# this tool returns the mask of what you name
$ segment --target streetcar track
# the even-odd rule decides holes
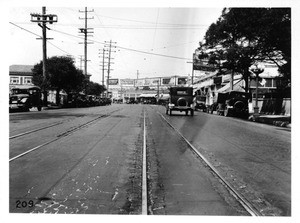
[[[100,119],[108,117],[112,114],[116,112],[121,110],[122,109],[118,109],[114,111],[113,111],[108,114],[101,115],[94,119],[89,121],[63,133],[56,136],[57,137],[53,139],[39,145],[24,152],[9,159],[9,162],[13,161],[30,153],[45,146],[58,140],[62,138],[66,137],[74,132],[75,132],[83,128],[92,124]]]
[[[48,190],[46,190],[46,191],[42,197],[46,197],[52,189],[58,185],[68,174],[72,172],[85,157],[94,149],[95,149],[95,146],[104,139],[121,121],[121,118],[119,121],[112,125],[112,126],[100,139],[96,141],[86,153],[84,153],[82,157],[67,171],[53,184],[50,186]],[[117,110],[118,111],[122,109]],[[113,113],[117,111],[112,112]],[[108,117],[110,116],[105,116]]]
[[[166,123],[183,139],[192,150],[200,159],[204,161],[204,162],[215,175],[222,183],[229,192],[243,207],[251,216],[262,216],[262,214],[256,207],[252,205],[250,201],[249,201],[236,190],[235,189],[219,172],[199,151],[186,139],[180,131],[176,128],[158,111],[157,112]]]
[[[16,138],[29,134],[42,130],[58,125],[62,124],[63,123],[65,122],[59,122],[54,124],[53,124],[39,128],[35,129],[25,132],[9,137],[9,139],[13,139]]]
[[[147,205],[148,201],[147,196],[147,168],[146,151],[147,147],[146,134],[146,119],[145,108],[143,111],[143,162],[142,179],[142,215],[147,215]]]

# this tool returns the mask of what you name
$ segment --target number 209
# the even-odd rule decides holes
[[[23,201],[17,200],[16,203],[16,208],[24,208],[28,207],[30,208],[34,206],[34,201],[32,200],[27,201]]]

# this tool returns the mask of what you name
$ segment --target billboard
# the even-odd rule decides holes
[[[120,84],[123,86],[134,86],[135,84],[135,79],[120,79]]]
[[[119,79],[109,79],[108,82],[109,85],[118,85],[119,83]]]

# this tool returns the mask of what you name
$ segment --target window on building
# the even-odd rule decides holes
[[[19,78],[17,77],[10,77],[10,84],[19,84],[20,82],[19,83]]]
[[[30,77],[24,77],[24,84],[32,84],[32,78]]]
[[[272,87],[272,79],[264,79],[267,81],[265,83],[265,87]]]
[[[275,79],[273,79],[273,87],[277,87],[277,80]]]

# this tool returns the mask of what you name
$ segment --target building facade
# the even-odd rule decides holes
[[[9,86],[9,90],[10,90],[15,87],[22,86],[33,86],[32,79],[32,70],[33,66],[31,65],[11,65],[9,68],[9,79],[10,81]]]
[[[169,87],[181,85],[179,86],[187,86],[191,85],[191,80],[189,76],[187,76],[173,75],[175,76],[165,77],[142,78],[136,79],[109,79],[109,92],[111,92],[112,98],[116,100],[121,100],[124,102],[131,100],[136,100],[142,95],[159,95],[168,94]]]

